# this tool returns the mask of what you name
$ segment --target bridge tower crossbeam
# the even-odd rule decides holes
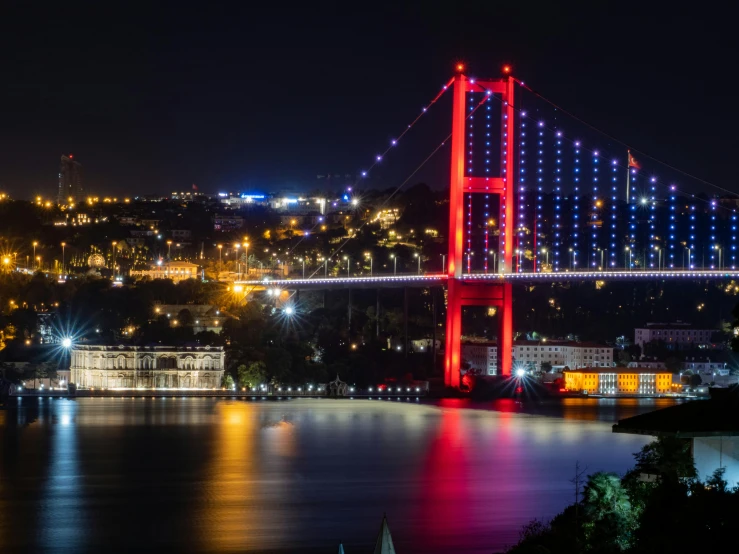
[[[446,338],[445,359],[445,386],[458,388],[460,383],[462,308],[466,306],[492,306],[498,309],[499,326],[498,341],[498,369],[500,375],[510,375],[512,363],[512,292],[510,283],[469,283],[463,279],[463,250],[465,237],[464,194],[495,194],[500,195],[498,273],[510,273],[512,269],[514,230],[514,192],[513,188],[515,143],[514,120],[514,90],[515,80],[509,76],[501,79],[488,81],[475,81],[460,73],[454,79],[452,119],[450,195],[449,248]],[[502,157],[501,174],[497,176],[469,176],[466,171],[466,140],[465,123],[467,119],[467,94],[473,92],[482,92],[487,95],[500,95],[503,107],[500,125]]]

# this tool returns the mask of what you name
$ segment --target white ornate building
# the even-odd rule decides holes
[[[76,345],[71,350],[70,382],[81,388],[175,388],[208,389],[220,387],[225,368],[225,355],[223,347],[205,346],[179,347],[157,346],[126,346]]]
[[[172,261],[152,265],[149,270],[131,270],[130,275],[136,277],[149,277],[152,279],[170,279],[174,282],[177,283],[183,280],[192,279],[197,279],[199,266],[197,264],[181,261]]]

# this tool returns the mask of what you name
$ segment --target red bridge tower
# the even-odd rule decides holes
[[[479,81],[470,79],[460,72],[454,79],[451,151],[449,250],[448,255],[448,287],[445,362],[445,385],[456,388],[460,386],[461,339],[462,310],[463,306],[497,306],[499,323],[498,342],[498,374],[511,376],[513,327],[512,320],[512,284],[465,280],[463,276],[463,247],[465,238],[464,203],[465,194],[496,194],[500,195],[498,273],[508,273],[512,271],[514,231],[514,160],[515,144],[514,121],[514,80],[510,75],[501,79],[489,81]],[[466,170],[466,142],[465,123],[468,116],[467,97],[472,91],[498,95],[503,103],[501,121],[501,174],[497,176],[472,176]]]

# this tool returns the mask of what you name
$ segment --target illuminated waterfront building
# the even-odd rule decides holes
[[[152,279],[170,279],[176,283],[183,280],[190,279],[197,279],[199,266],[196,264],[180,261],[173,262],[164,262],[152,265],[150,270],[131,270],[129,274],[133,277],[148,277]]]
[[[613,348],[601,344],[564,341],[515,341],[512,348],[512,358],[516,367],[528,370],[541,370],[542,363],[549,363],[553,369],[591,367],[613,367]],[[482,343],[470,342],[462,345],[462,358],[468,365],[470,369],[489,375],[497,375],[498,357],[498,347],[496,342],[486,342]]]
[[[647,395],[664,394],[671,391],[672,373],[667,371],[662,372],[649,368],[585,368],[564,372],[565,389],[574,392],[582,392],[588,394],[642,394]]]
[[[70,369],[70,382],[75,384],[80,388],[110,389],[127,388],[164,388],[209,389],[220,387],[225,367],[225,355],[223,347],[205,346],[172,347],[168,346],[140,346],[76,345],[71,348]]]

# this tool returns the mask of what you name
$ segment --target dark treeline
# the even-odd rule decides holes
[[[549,522],[533,521],[522,530],[520,542],[507,552],[514,554],[631,553],[636,554],[698,552],[716,552],[734,543],[734,522],[739,514],[739,489],[729,487],[724,478],[725,468],[718,469],[704,481],[698,480],[688,441],[672,438],[660,438],[635,454],[636,466],[622,477],[612,473],[595,473],[586,477],[577,469],[573,479],[573,491],[577,501]]]

